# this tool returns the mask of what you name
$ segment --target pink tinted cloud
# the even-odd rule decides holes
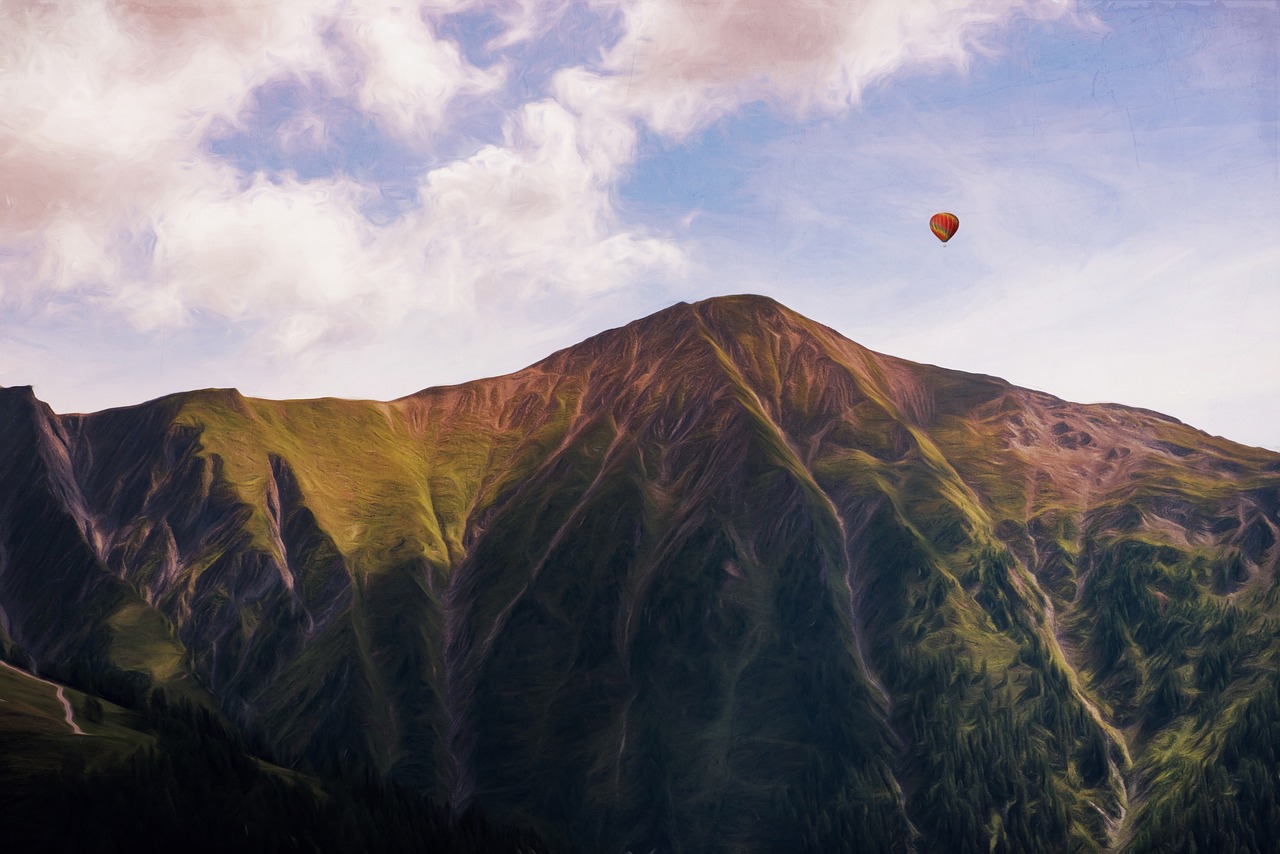
[[[0,299],[27,301],[53,291],[93,295],[95,305],[120,312],[141,330],[180,326],[199,316],[207,321],[262,324],[264,349],[287,353],[397,322],[417,310],[453,310],[507,294],[584,293],[615,287],[632,276],[681,265],[683,253],[660,239],[620,227],[609,202],[619,151],[600,149],[578,118],[551,102],[528,106],[512,117],[507,141],[423,176],[422,208],[390,224],[373,224],[361,214],[373,191],[353,181],[246,178],[208,153],[204,138],[214,120],[234,121],[258,85],[293,76],[326,80],[394,135],[425,144],[456,98],[481,98],[502,83],[504,68],[477,69],[435,31],[437,16],[463,8],[466,3],[302,2],[97,2],[0,8],[0,98],[8,107],[0,118],[0,267],[6,287]],[[322,107],[280,127],[287,147],[319,146],[327,137]],[[503,4],[511,28],[533,27],[537,5]],[[633,137],[630,127],[614,126],[625,142]]]
[[[254,84],[285,64],[315,60],[317,43],[289,3],[254,11],[235,4],[114,3],[66,2],[20,8],[15,4],[0,8],[0,50],[5,70],[0,77],[0,101],[7,106],[0,116],[0,243],[45,254],[39,268],[57,272],[55,287],[71,287],[81,278],[75,271],[100,268],[89,255],[107,253],[115,235],[149,217],[157,206],[190,184],[204,131],[212,117],[234,113]],[[96,239],[77,242],[74,253],[51,235],[58,231],[79,230]]]
[[[44,292],[89,289],[115,303],[145,329],[161,318],[201,308],[231,319],[237,299],[261,310],[288,307],[297,282],[318,278],[302,258],[328,258],[298,236],[303,226],[329,238],[340,261],[333,274],[359,278],[358,267],[376,268],[380,262],[360,255],[376,242],[363,232],[357,194],[344,187],[329,205],[308,204],[295,187],[253,188],[249,197],[234,172],[216,161],[204,148],[205,135],[214,120],[233,120],[257,86],[286,76],[318,76],[353,85],[370,113],[397,132],[415,132],[442,120],[451,97],[492,87],[498,75],[475,70],[464,62],[453,45],[436,40],[422,17],[391,4],[320,2],[245,3],[240,0],[67,1],[62,3],[0,5],[0,187],[0,268],[6,288],[0,298],[22,302]],[[345,68],[330,36],[336,27],[361,54],[355,70]],[[296,137],[324,138],[323,116],[315,122],[285,129]],[[269,249],[273,239],[300,254],[284,258]],[[301,305],[333,283],[322,275]],[[231,274],[219,288],[210,282],[219,271]]]
[[[661,133],[680,137],[752,100],[765,99],[799,112],[816,108],[837,109],[856,103],[865,87],[908,65],[946,64],[964,68],[971,54],[994,49],[985,40],[1015,13],[1050,18],[1069,14],[1067,4],[1051,0],[739,0],[636,0],[623,4],[624,34],[606,53],[603,68],[631,111]],[[612,8],[614,3],[598,2],[599,7]]]

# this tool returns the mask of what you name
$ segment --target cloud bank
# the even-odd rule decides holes
[[[640,127],[676,139],[760,98],[797,110],[844,109],[868,86],[906,64],[964,64],[970,55],[992,50],[983,39],[1011,14],[1061,15],[1062,5],[1011,0],[903,4],[899,2],[634,0],[585,4],[602,21],[596,63],[564,67],[534,99],[507,105],[499,137],[476,138],[469,151],[439,152],[434,145],[487,103],[511,101],[510,81],[521,72],[503,52],[542,38],[572,3],[530,0],[397,3],[368,0],[288,0],[270,5],[227,0],[71,0],[6,6],[0,11],[0,97],[7,107],[0,121],[0,299],[33,321],[78,300],[125,318],[139,331],[201,323],[248,324],[263,351],[285,354],[359,339],[410,317],[481,311],[487,302],[590,295],[656,276],[679,277],[690,266],[686,249],[675,236],[628,227],[615,213],[613,195],[633,160]],[[325,106],[340,102],[428,164],[400,193],[410,200],[394,217],[370,217],[383,189],[344,171],[301,179],[296,172],[250,173],[210,150],[215,127],[253,133],[251,104],[267,88],[291,80],[323,98],[272,130],[284,152],[332,145]],[[441,35],[441,22],[460,13],[488,21],[490,62],[481,67],[457,42]]]

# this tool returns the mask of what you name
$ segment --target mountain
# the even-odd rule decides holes
[[[0,637],[9,659],[129,707],[156,695],[210,711],[289,761],[360,768],[462,809],[469,805],[589,852],[1267,850],[1280,835],[1280,547],[1280,454],[1212,437],[1158,413],[1116,405],[1079,405],[1005,382],[876,354],[764,297],[728,297],[675,306],[557,353],[520,372],[386,401],[256,401],[231,390],[198,391],[89,415],[56,415],[26,388],[0,389]]]

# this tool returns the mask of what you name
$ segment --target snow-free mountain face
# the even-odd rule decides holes
[[[279,755],[358,763],[459,806],[469,803],[595,852],[1178,850],[1188,844],[1263,848],[1280,835],[1280,788],[1273,772],[1280,747],[1280,455],[1209,436],[1160,414],[1114,405],[1081,406],[1001,381],[877,355],[763,297],[730,297],[674,307],[560,352],[517,374],[422,392],[393,402],[249,400],[232,391],[199,391],[90,415],[56,415],[23,388],[0,390],[0,602],[8,657],[109,697],[155,689],[215,707],[234,725],[261,734]]]

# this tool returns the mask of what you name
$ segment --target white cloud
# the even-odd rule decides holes
[[[388,225],[375,226],[361,214],[371,191],[350,180],[246,179],[203,148],[214,120],[236,120],[257,86],[284,79],[320,79],[347,93],[389,132],[421,145],[441,126],[454,99],[483,97],[503,82],[503,69],[479,70],[465,61],[456,45],[437,36],[432,21],[466,3],[310,2],[104,2],[100,0],[0,9],[0,101],[7,105],[0,122],[0,300],[54,311],[50,293],[91,300],[101,310],[119,311],[139,330],[173,329],[193,321],[260,326],[260,347],[281,354],[362,337],[422,310],[456,311],[517,296],[598,292],[655,271],[678,269],[684,258],[678,246],[619,226],[609,196],[619,165],[630,159],[635,133],[628,123],[587,123],[551,101],[528,105],[510,119],[507,141],[427,173],[419,189],[422,206]],[[278,130],[285,150],[320,147],[329,137],[324,115],[303,110]],[[521,4],[506,11],[513,39],[529,27],[536,6]]]
[[[119,300],[141,328],[187,321],[187,313],[194,310],[228,320],[289,315],[340,306],[396,283],[373,283],[366,263],[375,230],[357,213],[366,191],[349,181],[271,183],[260,177],[248,189],[241,188],[233,172],[208,170],[196,183],[162,205],[154,218],[155,246],[152,275],[123,289]]]
[[[156,204],[189,185],[192,163],[201,160],[201,138],[213,116],[234,114],[255,82],[270,77],[281,69],[317,61],[319,48],[303,4],[279,4],[261,10],[237,4],[67,2],[28,7],[7,3],[0,15],[0,49],[4,64],[0,82],[0,185],[6,188],[0,223],[0,243],[13,257],[5,266],[14,289],[68,288],[106,278],[118,271],[109,255],[121,231],[133,231],[150,216]],[[45,280],[24,280],[11,273],[35,267]]]
[[[455,44],[437,37],[420,9],[412,5],[364,2],[362,15],[345,14],[335,18],[333,28],[343,46],[357,54],[359,103],[365,112],[375,117],[393,131],[408,138],[426,138],[438,129],[452,101],[461,96],[477,97],[495,91],[502,83],[505,75],[501,67],[486,71],[466,63]]]
[[[905,66],[947,65],[965,68],[972,53],[992,53],[991,35],[1015,13],[1053,19],[1069,14],[1068,5],[1043,0],[701,0],[637,0],[623,4],[624,34],[606,53],[603,70],[618,93],[611,95],[660,133],[680,137],[751,101],[762,99],[801,113],[813,109],[840,109],[858,101],[864,88]],[[615,4],[602,0],[595,5],[608,8]]]
[[[615,288],[636,277],[681,269],[685,256],[677,245],[618,226],[609,199],[612,170],[583,152],[575,117],[552,101],[527,105],[509,127],[507,142],[426,173],[419,189],[421,207],[387,226],[376,226],[359,213],[371,191],[352,180],[309,181],[256,179],[245,189],[232,169],[207,167],[192,171],[187,183],[158,205],[152,220],[155,247],[146,276],[123,287],[114,303],[143,330],[186,325],[194,318],[261,324],[263,350],[290,357],[310,347],[358,340],[421,313],[464,315],[487,305],[523,298],[581,296]]]
[[[506,146],[488,146],[472,157],[431,172],[421,186],[422,209],[409,226],[425,240],[426,256],[435,278],[470,285],[483,298],[515,294],[530,296],[550,290],[585,294],[613,288],[639,274],[657,270],[678,270],[684,262],[682,251],[666,241],[618,228],[608,196],[617,164],[599,156],[600,148],[583,141],[581,120],[554,101],[527,104],[508,128]]]

